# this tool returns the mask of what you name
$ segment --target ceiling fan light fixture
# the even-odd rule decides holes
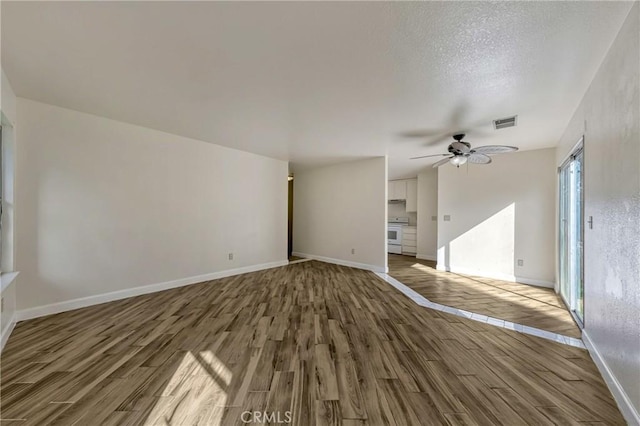
[[[518,151],[518,148],[513,146],[493,145],[482,146],[471,150],[471,144],[462,140],[465,136],[464,134],[457,134],[453,136],[455,141],[450,144],[447,153],[411,157],[411,159],[418,159],[442,156],[448,157],[431,164],[433,168],[437,168],[447,163],[449,163],[459,168],[460,166],[467,163],[476,164],[490,164],[492,161],[490,155],[508,153]]]
[[[466,156],[461,155],[457,155],[453,157],[452,157],[449,161],[451,164],[456,166],[457,167],[466,163],[468,159]]]

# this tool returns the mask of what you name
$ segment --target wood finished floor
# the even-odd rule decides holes
[[[2,355],[0,414],[4,424],[111,425],[242,425],[241,413],[246,410],[293,413],[291,425],[411,425],[426,424],[535,425],[597,423],[612,425],[625,423],[587,351],[416,306],[417,305],[371,272],[311,261],[99,305],[17,324]]]
[[[581,338],[581,332],[559,296],[551,289],[492,279],[456,274],[435,270],[435,262],[417,259],[414,257],[389,254],[389,274],[426,298],[433,302],[529,326],[576,338]]]

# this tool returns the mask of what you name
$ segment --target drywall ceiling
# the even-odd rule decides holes
[[[389,154],[390,178],[411,176],[437,159],[407,160],[411,157],[445,151],[448,141],[432,144],[440,136],[466,130],[472,144],[510,144],[523,150],[555,146],[631,6],[631,2],[414,2],[406,3],[330,2],[14,2],[2,1],[2,66],[19,96],[290,161],[294,169]],[[518,114],[518,127],[493,131],[491,119]],[[427,137],[406,137],[415,133],[431,135]]]

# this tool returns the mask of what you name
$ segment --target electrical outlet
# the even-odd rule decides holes
[[[449,215],[444,215],[444,221],[451,221],[451,216]]]
[[[233,260],[233,253],[229,253],[228,256],[228,260]]]
[[[524,263],[523,259],[518,259],[517,261],[517,265],[519,266],[523,266],[524,264]]]
[[[351,252],[352,255],[355,254],[355,249],[353,248],[352,247]]]

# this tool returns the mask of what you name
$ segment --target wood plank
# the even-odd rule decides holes
[[[415,424],[570,424],[578,420],[614,425],[625,424],[605,384],[586,351],[423,308],[368,271],[311,261],[254,273],[250,273],[72,311],[18,323],[2,354],[0,411],[5,424],[10,417],[24,424],[162,424],[169,419],[172,424],[240,425],[243,410],[291,411],[292,424],[396,425]],[[506,303],[536,294],[493,280],[480,283],[491,286],[490,295],[479,300],[497,312],[508,308],[491,302],[502,290]],[[453,278],[437,274],[433,280],[443,285]],[[461,277],[461,285],[481,285],[473,279]],[[553,319],[552,309],[543,312]],[[554,305],[552,297],[543,302]]]
[[[325,344],[319,344],[315,346],[316,367],[317,399],[321,401],[334,400],[339,400],[338,382],[337,381],[335,365],[330,353],[329,345]]]
[[[415,257],[389,254],[389,274],[433,302],[541,329],[576,338],[582,337],[580,330],[558,295],[552,289],[479,277],[475,277],[435,270],[435,262],[416,259]]]

